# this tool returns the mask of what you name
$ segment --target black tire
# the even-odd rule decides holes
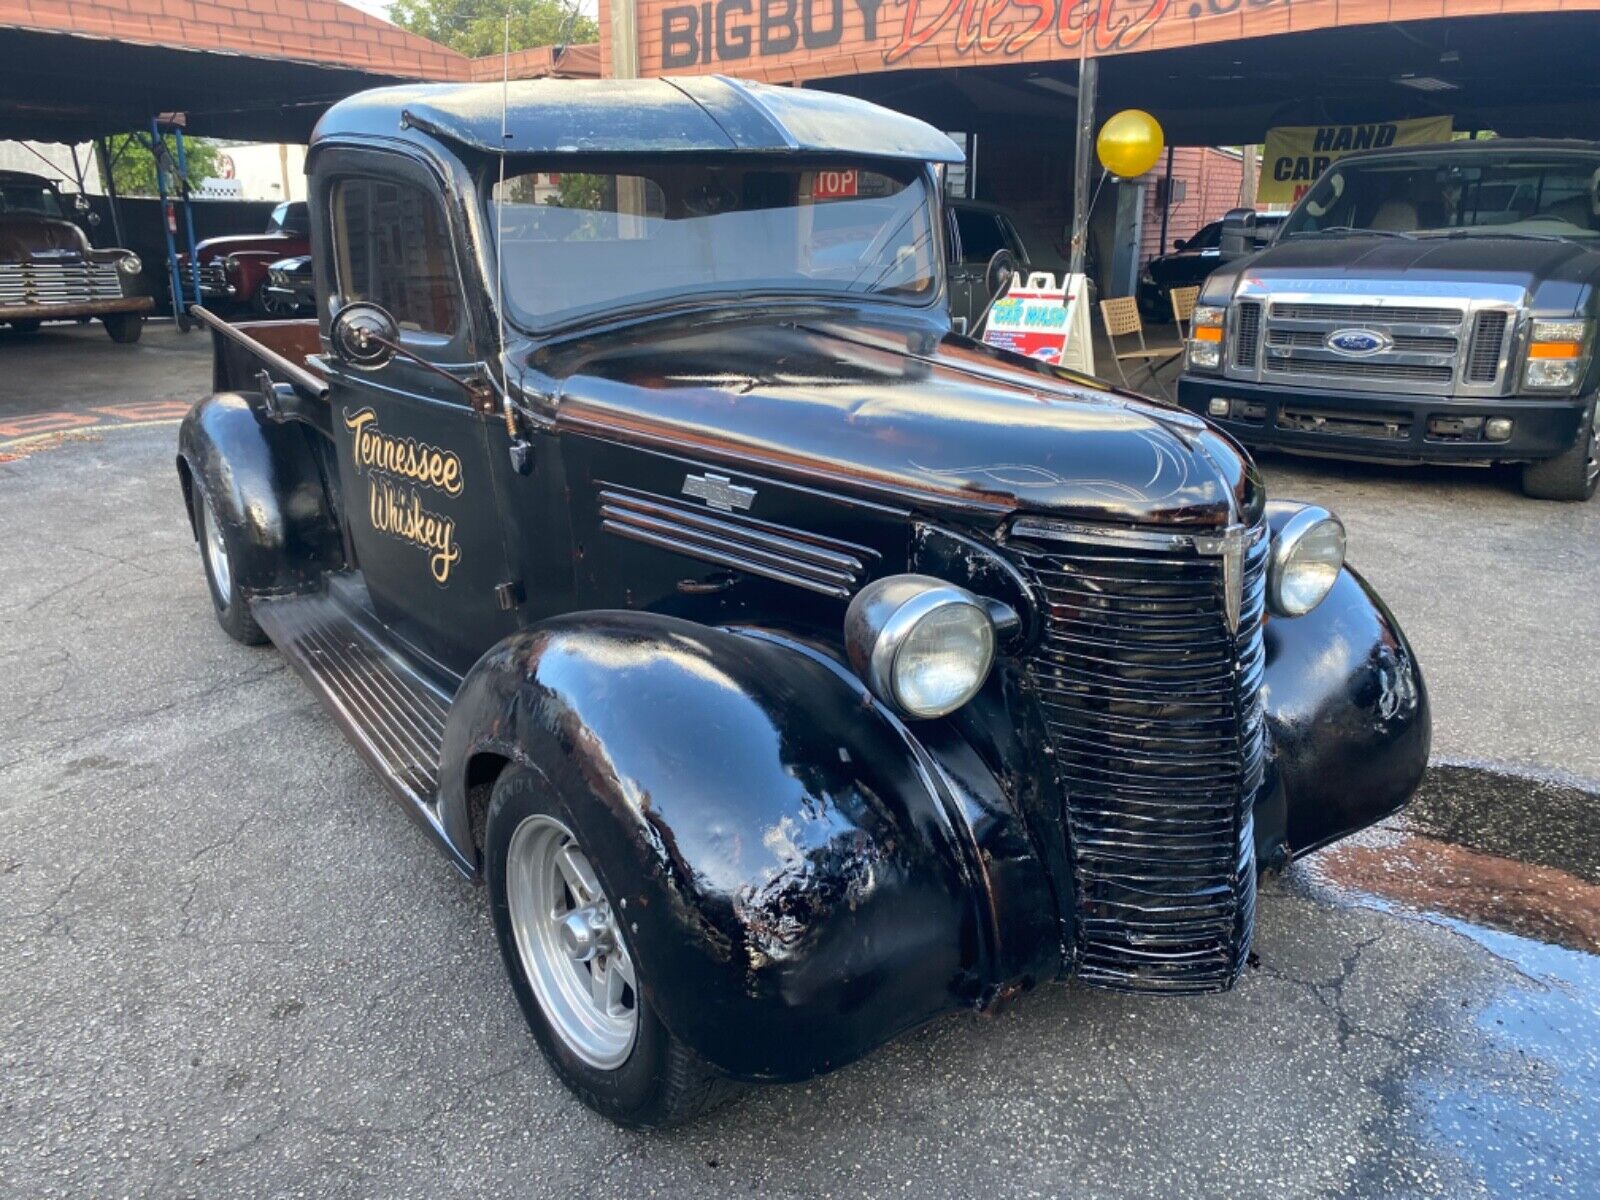
[[[286,319],[296,315],[294,301],[282,301],[268,294],[266,283],[262,281],[257,287],[250,301],[250,307],[257,316],[269,319]]]
[[[234,640],[246,645],[260,645],[269,641],[253,617],[248,598],[239,592],[231,562],[236,558],[226,527],[216,526],[217,537],[215,541],[207,534],[212,509],[203,489],[197,483],[194,489],[195,520],[201,559],[218,624]],[[227,559],[225,575],[213,562],[214,546],[218,546],[222,555]]]
[[[120,344],[132,344],[139,341],[144,323],[144,316],[140,313],[122,313],[105,316],[103,320],[106,331],[114,342]]]
[[[1600,429],[1597,425],[1596,402],[1590,401],[1574,445],[1558,456],[1524,466],[1522,473],[1522,489],[1525,495],[1540,499],[1570,502],[1585,502],[1594,496],[1600,477]]]
[[[9,322],[11,327],[20,334],[31,334],[37,332],[42,326],[42,319],[16,319]]]
[[[569,1046],[544,1009],[527,974],[512,923],[507,888],[508,855],[516,829],[529,817],[551,817],[569,829],[577,828],[567,807],[531,770],[513,766],[501,774],[494,785],[486,822],[484,861],[492,914],[503,961],[519,1006],[546,1059],[565,1085],[590,1108],[617,1124],[633,1128],[659,1128],[684,1123],[726,1101],[739,1090],[737,1084],[718,1072],[666,1029],[641,992],[635,995],[637,1030],[628,1058],[612,1070],[601,1070],[582,1060]]]

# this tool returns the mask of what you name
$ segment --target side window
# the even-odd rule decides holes
[[[1023,240],[1013,224],[1007,219],[999,216],[997,219],[1005,245],[1012,253],[1018,264],[1026,264],[1029,260]]]
[[[961,241],[962,259],[964,263],[987,263],[996,251],[1007,247],[999,223],[992,214],[975,210],[957,208],[955,212]]]
[[[332,225],[339,293],[344,301],[369,301],[390,311],[402,331],[451,337],[459,330],[461,314],[458,286],[443,216],[435,199],[418,187],[393,181],[355,177],[337,181],[332,194]]]

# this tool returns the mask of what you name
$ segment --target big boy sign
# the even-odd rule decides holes
[[[1210,18],[1232,18],[1215,29],[1237,36],[1239,15],[1277,9],[1281,17],[1291,0],[674,0],[660,5],[640,0],[641,45],[650,44],[659,25],[659,71],[746,65],[759,67],[790,61],[814,62],[819,52],[872,52],[885,67],[941,60],[941,50],[977,60],[1015,58],[1033,59],[1117,53],[1144,47],[1150,41],[1183,45],[1206,39],[1198,29]],[[1164,25],[1172,36],[1154,39]]]

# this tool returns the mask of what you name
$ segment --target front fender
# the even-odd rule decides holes
[[[307,430],[302,425],[273,423],[260,417],[259,399],[240,392],[218,392],[195,404],[180,426],[177,464],[192,531],[198,537],[193,489],[200,487],[228,538],[236,586],[249,596],[307,589],[342,562],[342,543]]]
[[[846,1064],[899,1032],[980,996],[986,910],[966,828],[933,760],[851,678],[819,654],[769,636],[714,629],[654,614],[601,612],[553,621],[502,642],[466,677],[446,730],[441,818],[451,839],[471,845],[465,782],[474,755],[493,753],[531,766],[563,798],[606,889],[622,909],[646,997],[668,1027],[706,1059],[737,1078],[800,1079]]]
[[[1426,687],[1416,657],[1391,613],[1361,575],[1346,567],[1323,603],[1299,618],[1270,617],[1266,627],[1266,666],[1263,692],[1269,743],[1267,784],[1256,810],[1258,861],[1267,866],[1279,865],[1356,831],[1400,809],[1415,792],[1426,768],[1431,737],[1431,715]]]

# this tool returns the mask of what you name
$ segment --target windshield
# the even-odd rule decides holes
[[[63,219],[64,215],[57,193],[50,186],[28,183],[11,183],[0,185],[0,214],[44,216]]]
[[[1443,236],[1538,236],[1590,240],[1600,236],[1600,156],[1488,151],[1481,154],[1455,152],[1336,164],[1325,173],[1288,218],[1281,236],[1287,238],[1319,233],[1367,232],[1418,237]]]
[[[523,163],[491,192],[490,229],[495,227],[494,201],[504,194],[502,256],[506,307],[520,325],[546,329],[587,314],[682,298],[724,294],[871,295],[924,304],[938,288],[938,262],[928,193],[918,166],[856,163],[796,164],[724,160],[720,163],[627,164],[626,173],[604,168],[576,174],[539,163]]]
[[[292,236],[305,236],[309,234],[309,211],[306,202],[286,202],[276,206],[268,219],[266,234],[282,234]]]

